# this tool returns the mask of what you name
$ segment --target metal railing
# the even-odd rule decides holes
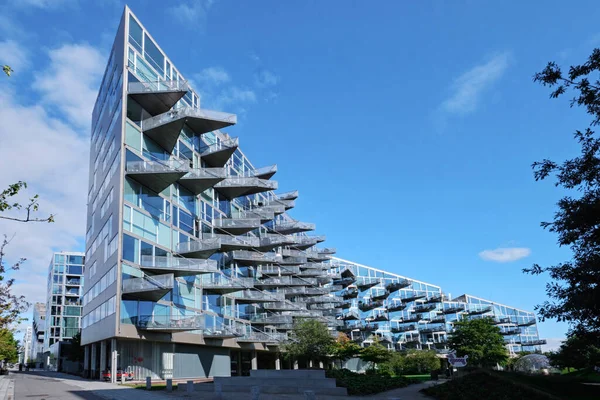
[[[185,80],[161,80],[159,81],[133,82],[129,82],[128,87],[128,93],[131,94],[149,93],[156,92],[183,91],[189,91],[189,83]]]
[[[235,292],[227,295],[235,299],[253,300],[262,301],[267,300],[273,302],[280,301],[284,301],[285,297],[283,293],[276,293],[266,292],[255,290],[242,290],[244,291]]]
[[[167,269],[177,271],[191,271],[199,273],[210,273],[219,271],[216,261],[212,260],[195,259],[163,256],[151,256],[143,255],[141,258],[141,267],[146,268]]]
[[[201,286],[206,289],[216,288],[214,289],[223,288],[238,288],[242,289],[247,288],[252,288],[255,282],[253,278],[231,278],[224,275],[218,274],[210,276],[207,280],[205,276],[201,281]]]
[[[200,155],[203,156],[224,150],[226,150],[239,147],[239,138],[235,137],[235,138],[222,139],[216,143],[201,148]]]
[[[173,289],[174,281],[174,274],[166,274],[164,275],[146,276],[138,278],[132,278],[124,280],[123,281],[122,289],[123,293],[132,293],[155,290],[169,289]]]
[[[180,179],[201,179],[205,178],[209,179],[216,178],[227,178],[227,173],[225,168],[191,168],[188,173]]]
[[[278,200],[294,200],[298,197],[299,193],[296,189],[292,191],[281,193],[276,195]]]
[[[214,188],[244,187],[252,187],[261,188],[269,190],[276,190],[278,186],[278,182],[254,177],[234,177],[230,176],[224,180],[214,185]]]
[[[298,221],[287,221],[285,222],[275,223],[272,228],[273,231],[279,231],[283,232],[292,230],[313,231],[317,226],[313,223],[309,223]]]
[[[162,161],[128,161],[126,164],[126,171],[129,173],[162,173],[183,172],[188,171],[188,166],[187,168],[186,163],[180,160],[166,160]]]
[[[301,277],[301,272],[299,266],[288,266],[284,268],[276,266],[263,266],[260,270],[261,274],[272,275],[300,275]]]
[[[243,250],[236,250],[231,253],[231,257],[235,260],[249,260],[257,262],[276,263],[282,260],[282,256],[276,253],[264,253],[255,251]]]
[[[260,176],[268,174],[273,174],[277,172],[277,166],[275,163],[274,165],[268,166],[263,167],[248,171],[243,176],[254,177]]]
[[[177,245],[176,250],[177,253],[182,254],[197,252],[219,249],[221,245],[219,238],[203,238],[199,240],[192,240],[188,242],[182,242]]]
[[[136,317],[135,325],[141,328],[151,330],[199,330],[204,329],[205,324],[204,321],[204,315],[185,316],[171,315],[150,315],[148,316],[142,316]]]
[[[261,222],[260,219],[238,219],[221,218],[213,220],[213,226],[218,229],[222,229],[243,228],[241,229],[250,228],[257,228],[261,226]]]
[[[250,315],[250,322],[258,324],[293,324],[293,317],[290,315],[274,315],[260,314]]]

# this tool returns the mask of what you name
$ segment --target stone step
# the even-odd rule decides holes
[[[258,369],[260,370],[250,370],[250,377],[263,378],[288,378],[311,379],[318,379],[325,378],[325,370],[280,370]]]
[[[223,393],[251,393],[252,387],[255,386],[259,386],[261,393],[268,394],[302,394],[306,391],[313,391],[315,395],[342,396],[347,396],[347,392],[346,388],[338,387],[323,387],[301,386],[269,385],[254,385],[250,386],[240,385],[221,385],[221,389]],[[198,383],[194,385],[194,392],[207,392],[214,393],[215,389],[215,385],[212,383]],[[178,391],[185,392],[187,388],[186,383],[178,384]]]
[[[263,378],[255,377],[215,377],[213,382],[225,385],[256,386],[271,385],[297,387],[303,387],[307,386],[316,387],[336,387],[336,383],[335,379],[327,378],[314,379],[306,378],[298,378],[294,376],[286,378],[278,377]]]

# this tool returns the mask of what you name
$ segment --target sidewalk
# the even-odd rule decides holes
[[[9,375],[0,375],[0,400],[14,400],[14,379]]]

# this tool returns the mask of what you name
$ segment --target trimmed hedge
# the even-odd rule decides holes
[[[365,395],[378,393],[398,388],[406,387],[414,381],[403,377],[392,377],[375,374],[359,374],[346,369],[326,370],[326,376],[329,378],[335,378],[338,387],[346,387],[349,395]]]

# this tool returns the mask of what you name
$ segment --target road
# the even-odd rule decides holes
[[[15,400],[94,400],[105,400],[105,397],[101,397],[93,393],[92,390],[96,391],[95,386],[100,385],[104,383],[89,382],[95,387],[83,388],[85,382],[76,378],[70,380],[49,376],[45,373],[37,372],[17,372],[10,375],[14,376],[15,388]]]

